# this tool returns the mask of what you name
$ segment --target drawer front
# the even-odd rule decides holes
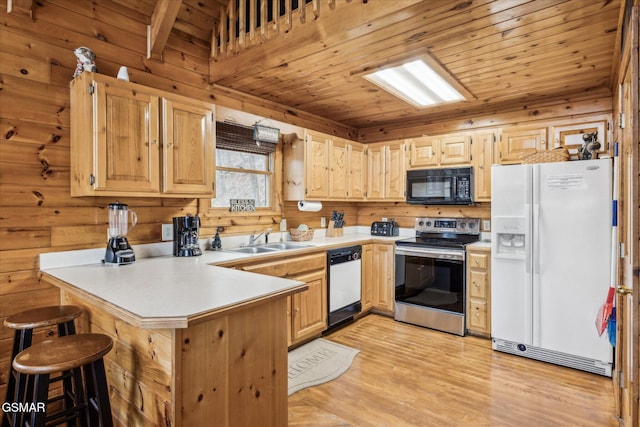
[[[302,273],[307,272],[324,269],[326,268],[326,252],[316,253],[317,254],[306,255],[290,258],[277,260],[255,264],[251,264],[242,266],[242,270],[268,275],[287,278],[296,276]]]
[[[487,292],[489,285],[488,272],[484,271],[475,271],[471,270],[469,277],[469,293],[472,298],[478,298],[487,299]]]
[[[490,260],[490,253],[481,253],[471,252],[467,255],[469,255],[469,266],[474,269],[488,269]]]
[[[483,330],[486,331],[487,327],[487,304],[483,302],[470,302],[470,311],[468,314],[468,327],[471,329]]]

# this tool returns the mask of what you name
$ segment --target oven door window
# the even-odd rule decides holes
[[[464,267],[462,261],[438,259],[419,256],[405,255],[397,258],[404,258],[404,280],[399,280],[396,286],[396,301],[458,313],[464,313]]]

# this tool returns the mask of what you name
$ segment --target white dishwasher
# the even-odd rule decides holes
[[[353,320],[354,315],[361,311],[361,286],[362,268],[361,259],[362,249],[360,245],[331,250],[327,250],[328,279],[328,331],[343,325]]]

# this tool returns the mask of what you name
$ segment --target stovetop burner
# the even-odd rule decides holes
[[[401,246],[437,247],[452,248],[463,248],[468,244],[480,241],[479,218],[416,218],[416,237],[396,241],[396,245]]]

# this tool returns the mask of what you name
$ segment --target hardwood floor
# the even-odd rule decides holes
[[[470,336],[460,337],[398,322],[380,315],[368,315],[324,338],[361,350],[349,370],[336,380],[300,391],[289,397],[289,426],[571,426],[616,426],[611,379],[588,373],[493,351],[489,340]]]

